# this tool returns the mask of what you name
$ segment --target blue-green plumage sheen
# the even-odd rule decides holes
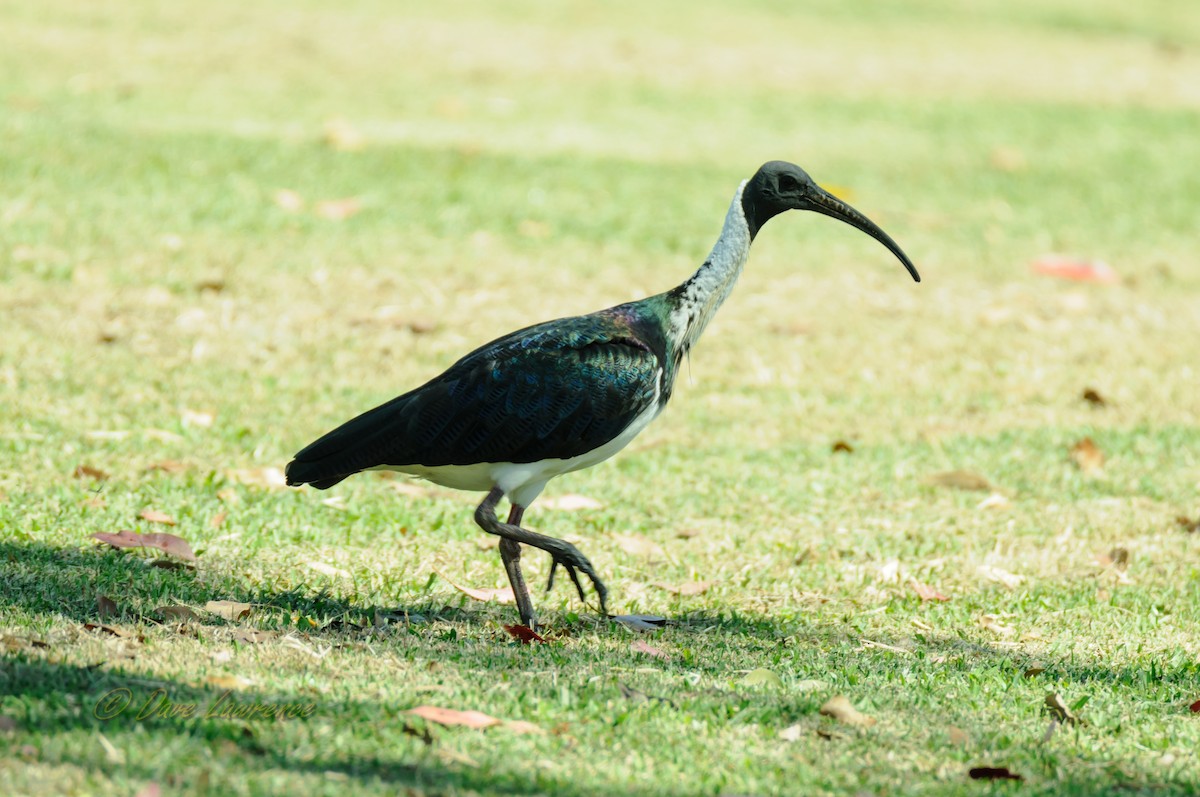
[[[522,329],[479,347],[432,380],[351,420],[301,450],[285,469],[288,483],[327,488],[354,474],[369,469],[392,469],[454,488],[487,492],[474,517],[483,530],[501,537],[500,550],[523,621],[533,628],[534,614],[519,564],[522,543],[552,554],[551,585],[556,567],[562,565],[584,598],[578,571],[590,578],[604,610],[606,590],[588,560],[573,545],[520,527],[521,516],[551,478],[601,462],[622,449],[656,417],[669,400],[680,363],[730,293],[747,260],[752,241],[767,220],[789,209],[811,210],[847,222],[885,244],[919,281],[915,268],[891,238],[860,213],[818,187],[802,169],[778,160],[763,165],[735,194],[716,244],[700,268],[678,287],[645,299],[585,315],[550,321]],[[494,512],[499,499],[506,496],[512,505],[507,523],[500,523]]]

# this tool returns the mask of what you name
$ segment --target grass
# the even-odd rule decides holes
[[[165,794],[1194,794],[1200,791],[1200,643],[1199,537],[1178,520],[1200,516],[1200,400],[1195,389],[1200,273],[1194,242],[1200,153],[1200,19],[1181,4],[1094,2],[759,3],[742,11],[711,3],[604,6],[486,3],[413,8],[364,1],[349,8],[271,1],[248,5],[0,3],[0,607],[0,791],[6,794],[135,794],[156,782]],[[740,285],[697,348],[669,411],[613,462],[553,482],[545,498],[578,492],[602,504],[591,511],[530,510],[531,527],[576,541],[607,578],[616,611],[665,614],[673,623],[646,638],[601,622],[564,587],[538,599],[552,642],[519,646],[502,629],[513,609],[470,601],[448,585],[501,586],[504,570],[469,517],[475,497],[363,475],[323,494],[247,484],[339,421],[433,375],[471,347],[520,325],[648,295],[682,281],[705,255],[737,182],[767,158],[795,159],[883,225],[918,263],[926,282],[917,287],[875,242],[814,216],[785,215],[765,228]],[[170,514],[200,555],[195,571],[148,568],[153,556],[96,547],[92,532],[153,528],[137,516],[147,507]],[[1027,264],[1049,251],[1111,262],[1123,279],[1115,286],[1063,282],[1032,274]],[[535,723],[544,733],[440,728],[405,713],[424,703]],[[250,602],[248,618],[154,624],[160,605]],[[818,714],[839,693],[878,722],[859,729]],[[308,716],[278,721],[221,716],[221,705],[302,709]],[[980,474],[993,486],[982,493],[937,486],[928,477],[951,469]],[[1082,472],[1068,451],[1087,436],[1107,455],[1099,473]],[[1042,701],[1055,691],[1087,724],[1055,727]],[[1023,784],[972,782],[969,767],[1007,766]],[[316,203],[353,196],[361,207],[346,219],[323,218]],[[674,596],[653,583],[713,582],[698,596]],[[915,577],[951,599],[922,603],[908,582]],[[669,662],[630,649],[636,637],[669,654]],[[629,534],[655,542],[650,554],[628,551]],[[303,211],[280,207],[280,189],[297,192]],[[96,596],[114,600],[118,614],[101,620]],[[530,576],[543,580],[547,563],[528,556]],[[86,630],[103,621],[127,636]],[[107,478],[74,477],[83,464]]]

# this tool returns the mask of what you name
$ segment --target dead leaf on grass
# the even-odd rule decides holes
[[[93,538],[117,548],[152,548],[187,561],[196,561],[196,556],[187,541],[175,535],[163,532],[154,532],[142,534],[132,530],[122,529],[115,533],[103,532],[92,533]]]
[[[1200,532],[1200,517],[1194,520],[1184,515],[1178,515],[1176,519],[1177,524],[1181,526],[1186,533],[1195,533]]]
[[[104,594],[97,594],[97,604],[98,614],[101,619],[106,619],[112,617],[119,616],[121,613],[115,602]]]
[[[1015,629],[1007,625],[997,616],[990,614],[984,614],[979,619],[980,626],[1002,637],[1008,638],[1016,634]]]
[[[82,464],[75,467],[73,474],[74,478],[82,479],[85,478],[97,481],[103,481],[109,479],[110,475],[106,472],[98,468],[86,464]]]
[[[1083,400],[1094,406],[1099,407],[1105,406],[1107,403],[1103,396],[1094,388],[1088,387],[1082,392],[1081,396]]]
[[[675,531],[675,537],[679,539],[691,539],[699,536],[703,533],[699,529],[693,528],[686,528]]]
[[[228,600],[218,600],[216,601],[208,601],[205,606],[205,611],[219,616],[227,620],[235,622],[244,618],[251,612],[253,608],[251,604],[244,603]]]
[[[1128,549],[1119,546],[1112,548],[1107,554],[1096,554],[1096,560],[1101,566],[1106,568],[1111,567],[1121,572],[1126,571],[1128,567],[1130,556]]]
[[[663,548],[653,541],[641,534],[631,535],[614,535],[614,539],[622,550],[629,554],[636,556],[644,556],[648,558],[665,558],[666,554]]]
[[[1071,448],[1069,453],[1072,460],[1084,474],[1093,476],[1101,474],[1105,461],[1105,456],[1103,452],[1090,437],[1085,437],[1074,444]]]
[[[222,510],[218,512],[210,519],[209,524],[211,528],[218,528],[223,524],[227,517],[227,512]]]
[[[713,582],[703,581],[695,581],[693,582],[684,582],[677,584],[670,584],[659,582],[652,582],[653,586],[670,593],[682,596],[693,596],[702,594],[708,590],[713,584]]]
[[[971,768],[968,772],[970,778],[977,780],[1009,780],[1024,781],[1023,776],[1013,772],[1005,767],[980,766]]]
[[[317,572],[332,578],[352,578],[351,573],[343,569],[322,562],[306,560],[305,565]]]
[[[970,491],[987,491],[992,489],[991,483],[983,476],[973,472],[962,470],[953,470],[930,475],[923,480],[926,484]]]
[[[1009,589],[1015,589],[1024,581],[1024,577],[1007,571],[1000,568],[985,564],[977,567],[977,573],[987,580],[1001,584]]]
[[[922,602],[937,601],[949,601],[950,598],[942,594],[932,587],[914,579],[910,579],[909,585],[918,596]]]
[[[804,727],[800,724],[794,724],[778,732],[777,737],[783,741],[792,742],[800,741],[804,732]]]
[[[831,453],[852,453],[854,450],[853,446],[849,443],[843,440],[838,440],[831,445]]]
[[[597,510],[603,508],[603,504],[592,498],[577,494],[566,494],[544,500],[539,503],[539,508],[568,511],[587,510]]]
[[[977,510],[997,509],[1005,509],[1011,506],[1009,499],[1001,493],[993,492],[979,503],[975,506]]]
[[[661,630],[665,625],[667,621],[665,617],[650,615],[616,615],[609,618],[633,630],[643,632],[651,632]]]
[[[502,626],[506,632],[516,639],[524,644],[529,644],[535,642],[546,642],[545,638],[527,626],[518,624],[507,625]]]
[[[176,520],[166,513],[150,508],[146,508],[139,513],[139,517],[149,522],[173,526],[177,524]]]
[[[858,711],[846,696],[839,695],[832,698],[821,707],[819,713],[824,716],[828,716],[847,724],[860,727],[869,727],[875,725],[877,720]]]
[[[236,641],[247,644],[259,644],[276,638],[276,632],[242,628],[237,628],[232,631],[231,638]]]
[[[1023,671],[1023,677],[1028,678],[1032,678],[1046,671],[1045,666],[1040,663],[1035,662]]]
[[[965,746],[969,743],[970,739],[969,735],[962,729],[956,726],[949,726],[947,729],[948,737],[951,744],[958,746]]]
[[[86,631],[97,631],[121,638],[129,639],[135,637],[132,633],[121,628],[102,624],[88,622],[83,625]]]
[[[1086,697],[1076,703],[1076,707],[1069,706],[1059,694],[1052,692],[1045,695],[1044,704],[1059,723],[1076,725],[1087,724],[1074,712],[1088,701]]]
[[[630,646],[631,651],[644,654],[666,661],[671,661],[671,655],[641,640],[634,640]]]
[[[501,720],[478,711],[463,711],[427,705],[423,705],[412,709],[407,712],[431,722],[450,727],[464,727],[472,729],[482,729],[501,724]]]
[[[511,587],[493,588],[471,588],[460,585],[441,572],[435,569],[434,572],[457,590],[472,599],[477,601],[488,602],[492,601],[503,604],[515,604],[515,596]]]
[[[1193,713],[1200,713],[1200,700],[1198,700],[1189,705],[1189,710]]]
[[[230,469],[225,472],[229,479],[241,485],[268,489],[283,489],[287,487],[285,473],[277,467],[264,467],[260,468]]]
[[[155,612],[167,619],[180,622],[187,622],[201,619],[198,614],[189,607],[180,605],[170,605],[156,608]]]

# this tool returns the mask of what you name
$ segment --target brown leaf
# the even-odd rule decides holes
[[[614,539],[622,550],[631,555],[661,559],[666,557],[664,549],[659,545],[643,535],[639,534],[631,535],[614,535]]]
[[[693,596],[702,594],[708,590],[713,584],[713,582],[703,581],[695,581],[691,582],[684,582],[677,584],[671,584],[659,582],[653,582],[652,586],[656,587],[670,593],[682,596]]]
[[[647,643],[641,640],[635,640],[630,644],[630,649],[636,653],[641,653],[666,661],[671,661],[671,656],[662,650]]]
[[[75,467],[73,474],[74,477],[79,479],[86,478],[98,481],[102,481],[106,480],[110,477],[108,473],[98,468],[86,464],[82,464]]]
[[[332,578],[352,578],[352,574],[344,569],[322,562],[306,560],[305,565],[317,572]]]
[[[950,598],[940,593],[934,588],[912,578],[908,584],[923,602],[936,601],[949,601]]]
[[[568,511],[587,510],[597,510],[603,508],[603,504],[595,499],[586,496],[575,494],[566,494],[552,498],[546,499],[539,503],[539,508]]]
[[[1193,520],[1183,514],[1176,517],[1176,522],[1181,526],[1186,533],[1195,533],[1200,532],[1200,518]]]
[[[1061,723],[1074,725],[1085,724],[1082,719],[1075,714],[1059,694],[1051,692],[1045,696],[1044,702],[1056,720]]]
[[[970,740],[969,735],[962,729],[956,726],[949,726],[947,730],[950,743],[959,746],[964,746],[968,744]]]
[[[863,727],[869,727],[875,725],[877,720],[858,711],[845,695],[838,695],[826,702],[820,709],[820,715],[828,716],[846,724]]]
[[[1023,677],[1028,678],[1032,678],[1045,672],[1046,668],[1040,663],[1034,663],[1024,670]]]
[[[1105,406],[1107,402],[1103,397],[1096,389],[1089,387],[1082,392],[1082,398],[1090,404],[1098,407]]]
[[[675,531],[675,537],[679,539],[691,539],[699,536],[703,533],[699,529],[693,528],[686,528]]]
[[[1119,281],[1119,277],[1111,265],[1103,261],[1087,261],[1059,255],[1045,255],[1032,262],[1031,267],[1038,274],[1069,280],[1107,284],[1113,284]]]
[[[1014,589],[1024,581],[1024,577],[990,565],[981,565],[977,567],[977,573],[987,580],[1002,584],[1009,589]]]
[[[186,471],[187,467],[184,463],[174,460],[165,460],[150,464],[147,468],[148,471],[159,471],[172,474],[179,473]]]
[[[1118,571],[1123,572],[1127,570],[1130,556],[1128,549],[1119,546],[1113,548],[1106,554],[1098,554],[1096,557],[1097,562],[1103,567],[1112,567]]]
[[[233,481],[239,484],[267,489],[283,489],[287,487],[285,473],[277,467],[264,467],[262,468],[232,469],[226,471],[226,475]]]
[[[970,491],[988,491],[993,489],[991,484],[985,477],[973,472],[961,470],[954,470],[933,474],[923,479],[926,484]]]
[[[524,625],[515,624],[511,625],[505,625],[503,627],[506,632],[516,639],[525,644],[529,644],[533,642],[546,642],[545,638],[535,631]]]
[[[239,621],[247,616],[253,608],[250,604],[227,600],[220,600],[216,601],[208,601],[205,606],[205,610],[210,613],[215,614],[229,621]]]
[[[1105,456],[1103,452],[1090,437],[1085,437],[1074,444],[1070,450],[1070,456],[1073,462],[1087,475],[1097,475],[1101,473],[1105,462]]]
[[[155,612],[167,619],[179,622],[184,622],[198,620],[199,616],[190,607],[179,605],[170,605],[156,608]]]
[[[852,453],[854,450],[853,446],[847,442],[842,440],[839,440],[832,444],[831,451],[834,453]]]
[[[97,594],[97,602],[98,616],[102,619],[119,616],[121,613],[115,602],[108,597],[102,594]]]
[[[315,206],[316,215],[329,220],[339,221],[349,218],[362,210],[362,202],[357,197],[344,198],[318,201]]]
[[[1024,781],[1023,776],[1015,773],[1007,768],[1003,767],[980,766],[971,768],[968,773],[971,779],[980,780],[1009,780]]]
[[[979,619],[979,624],[984,628],[1002,637],[1010,637],[1016,634],[1015,629],[1007,625],[1000,619],[994,615],[988,614],[984,614]]]
[[[186,561],[196,561],[196,556],[186,541],[175,535],[163,532],[157,532],[140,534],[132,530],[124,529],[115,533],[97,532],[92,535],[93,538],[118,548],[133,548],[140,547],[157,549]]]
[[[511,587],[478,589],[463,586],[458,584],[441,572],[435,569],[435,573],[457,590],[474,600],[486,602],[492,601],[503,604],[514,604],[516,600]]]
[[[545,735],[546,732],[539,726],[531,722],[520,720],[511,720],[503,722],[502,728],[506,731],[517,734],[540,735]]]
[[[98,631],[122,638],[131,638],[133,635],[129,632],[118,627],[88,622],[84,624],[85,630],[92,631]]]
[[[170,516],[158,510],[147,508],[138,513],[140,518],[152,523],[158,523],[172,526],[176,525],[176,521]]]
[[[501,720],[478,711],[463,711],[426,705],[422,705],[412,709],[407,712],[431,722],[450,727],[465,727],[473,729],[481,729],[501,724]]]
[[[1200,713],[1200,700],[1198,700],[1190,704],[1189,708],[1192,713]]]

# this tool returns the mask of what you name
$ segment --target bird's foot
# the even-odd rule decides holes
[[[546,590],[549,592],[553,586],[557,568],[561,565],[574,583],[581,601],[586,602],[586,597],[578,572],[581,572],[590,579],[598,597],[601,611],[604,616],[608,615],[606,604],[607,590],[588,559],[573,544],[560,540],[554,540],[555,545],[544,549],[553,557]]]

